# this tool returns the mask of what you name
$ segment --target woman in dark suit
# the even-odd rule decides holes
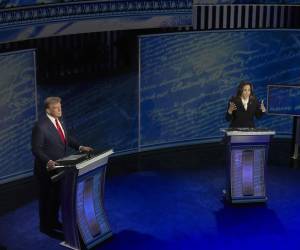
[[[226,120],[230,122],[230,128],[255,128],[254,117],[259,118],[267,111],[263,103],[258,101],[253,92],[253,85],[249,82],[244,81],[239,84],[237,91],[237,94],[229,100],[228,107],[226,114]]]

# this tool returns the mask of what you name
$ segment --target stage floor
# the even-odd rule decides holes
[[[271,164],[268,169],[267,184],[268,202],[264,204],[232,205],[224,203],[222,199],[222,190],[225,185],[225,168],[222,163],[216,165],[207,163],[192,167],[179,164],[181,167],[174,168],[165,166],[161,168],[152,167],[149,161],[146,169],[108,176],[106,183],[105,198],[105,205],[114,236],[94,249],[111,250],[126,249],[130,250],[159,249],[181,250],[186,249],[254,249],[299,249],[300,243],[300,190],[299,186],[300,174],[300,168],[292,168],[287,164]],[[5,214],[0,217],[0,244],[10,249],[66,249],[59,245],[59,241],[38,232],[38,210],[37,201],[33,201]]]

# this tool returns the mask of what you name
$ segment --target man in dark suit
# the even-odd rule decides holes
[[[69,135],[60,118],[62,117],[61,98],[57,97],[49,97],[44,101],[46,115],[39,119],[36,123],[32,131],[32,151],[35,157],[34,173],[38,182],[39,190],[39,205],[40,227],[40,231],[49,235],[57,231],[61,231],[62,227],[58,217],[59,216],[60,198],[60,182],[52,182],[51,177],[55,172],[56,160],[66,156],[66,151],[68,147],[85,152],[92,151],[92,148],[80,145],[73,137]]]

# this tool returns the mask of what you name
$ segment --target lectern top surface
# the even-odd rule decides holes
[[[105,157],[108,155],[112,154],[113,152],[112,150],[108,150],[104,151],[95,150],[90,153],[87,153],[75,154],[67,156],[55,161],[61,165],[66,166],[73,166],[79,164],[83,162],[94,160],[95,160],[102,157],[101,156]]]
[[[57,163],[61,165],[73,165],[78,163],[86,159],[87,158],[87,154],[83,153],[84,154],[76,154],[70,155],[60,159],[56,160]]]
[[[274,135],[275,133],[275,131],[269,129],[263,128],[229,128],[227,129],[221,129],[221,131],[227,133],[225,134],[229,136],[236,135],[270,135]]]
[[[76,165],[76,167],[79,171],[79,174],[77,175],[82,175],[98,167],[103,166],[108,162],[108,158],[112,153],[113,155],[113,151],[112,149],[97,155]]]

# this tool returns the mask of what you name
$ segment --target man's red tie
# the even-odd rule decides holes
[[[59,135],[63,143],[66,144],[65,137],[62,130],[61,126],[59,124],[58,119],[55,119],[56,127]]]

